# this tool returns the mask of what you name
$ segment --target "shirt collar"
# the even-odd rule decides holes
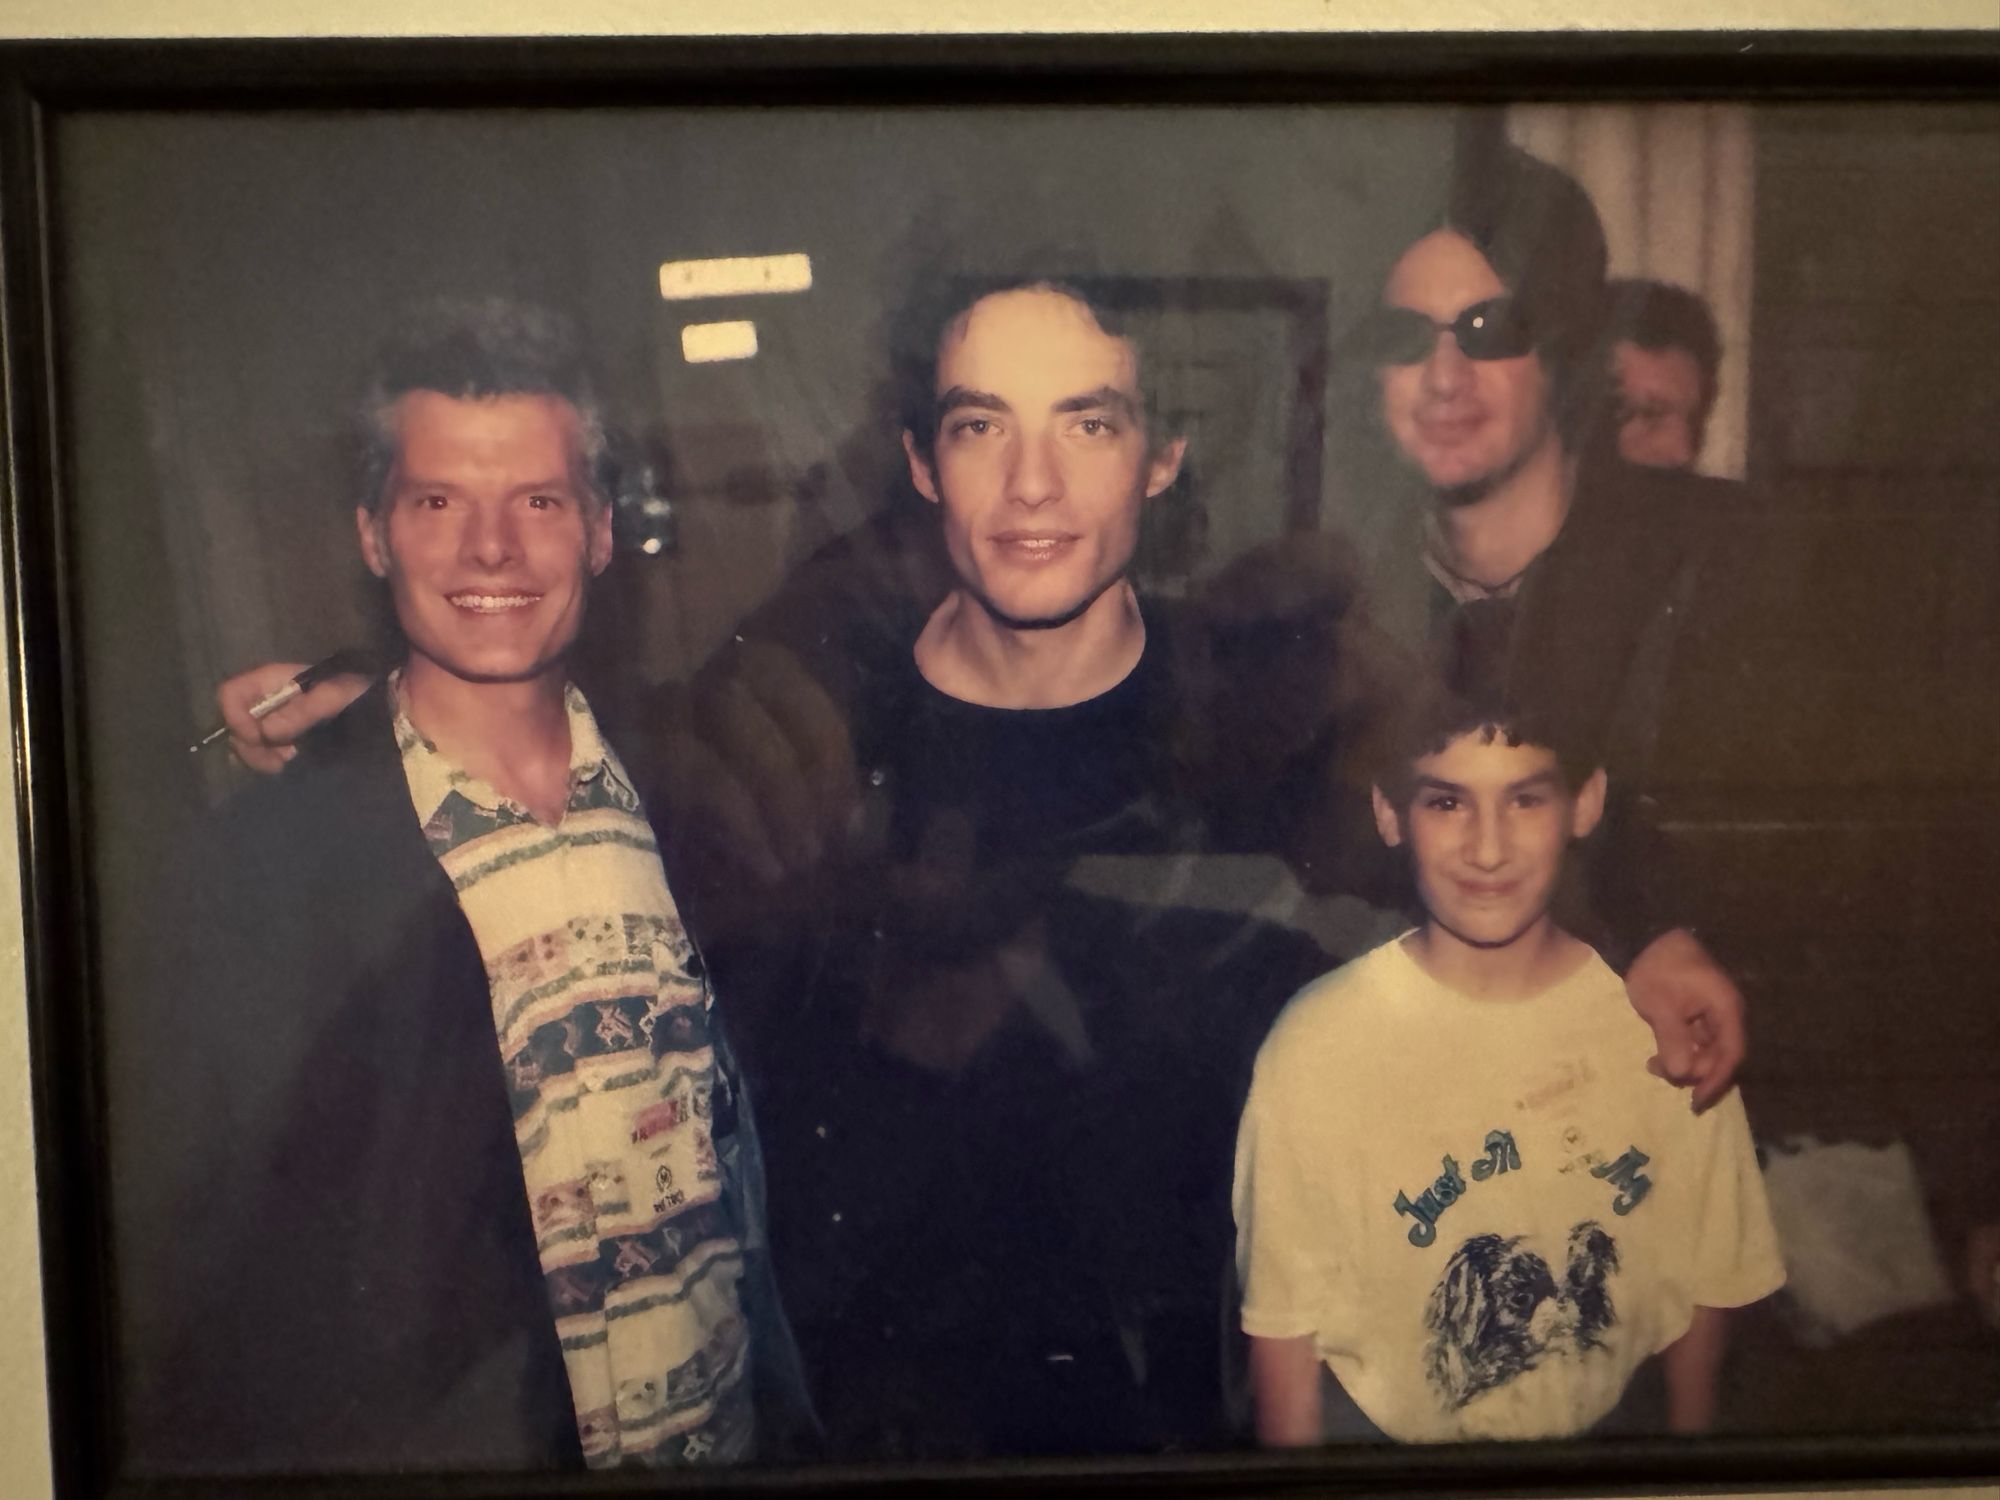
[[[1489,586],[1456,572],[1447,560],[1449,548],[1436,515],[1432,513],[1425,518],[1422,543],[1422,559],[1428,572],[1456,603],[1467,604],[1488,600],[1510,598],[1518,592],[1525,577],[1546,552],[1538,554],[1516,574],[1496,585]]]
[[[456,792],[468,802],[491,813],[507,809],[526,811],[487,782],[456,765],[415,727],[409,717],[400,671],[390,674],[389,684],[394,710],[393,729],[420,824],[428,824],[451,793]],[[610,751],[582,692],[572,683],[565,685],[565,705],[572,748],[569,775],[572,806],[578,788],[602,774],[630,786]]]

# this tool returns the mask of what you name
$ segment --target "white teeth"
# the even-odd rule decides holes
[[[448,595],[448,601],[456,607],[477,612],[497,612],[526,607],[537,602],[540,596],[523,594],[495,595],[468,594]]]

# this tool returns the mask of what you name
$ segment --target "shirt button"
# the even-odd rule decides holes
[[[831,1214],[831,1222],[837,1224],[842,1222],[843,1216],[841,1212],[836,1211]]]
[[[877,767],[870,770],[867,780],[871,786],[877,788],[884,786],[888,778],[887,771],[883,768]]]

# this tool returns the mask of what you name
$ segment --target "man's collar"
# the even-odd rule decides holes
[[[1543,558],[1559,546],[1572,521],[1580,487],[1581,466],[1578,458],[1563,451],[1556,483],[1560,486],[1556,499],[1561,509],[1555,530],[1546,543],[1512,575],[1492,584],[1467,576],[1456,563],[1452,545],[1436,504],[1425,513],[1421,549],[1425,567],[1454,601],[1463,604],[1513,597]]]
[[[489,813],[505,808],[526,811],[487,782],[458,767],[415,727],[408,714],[400,671],[391,674],[388,681],[396,744],[403,763],[419,822],[427,825],[452,792]],[[568,783],[572,791],[582,783],[607,772],[623,780],[581,691],[572,683],[565,684],[565,701],[571,747]]]
[[[1421,548],[1422,561],[1430,574],[1456,603],[1465,604],[1512,597],[1519,589],[1524,578],[1545,553],[1540,553],[1518,572],[1498,584],[1490,586],[1456,572],[1448,560],[1450,549],[1434,510],[1425,519]]]

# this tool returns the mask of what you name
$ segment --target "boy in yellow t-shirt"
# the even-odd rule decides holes
[[[1647,1066],[1653,1042],[1616,976],[1590,947],[1557,926],[1549,910],[1569,841],[1589,835],[1604,809],[1604,771],[1568,762],[1515,710],[1440,696],[1418,710],[1372,800],[1381,837],[1409,851],[1426,919],[1421,926],[1313,983],[1290,1003],[1261,1049],[1237,1147],[1235,1211],[1257,1437],[1268,1446],[1307,1445],[1324,1440],[1323,1369],[1377,1429],[1403,1442],[1581,1433],[1612,1412],[1642,1361],[1661,1353],[1671,1431],[1700,1431],[1713,1421],[1726,1310],[1773,1292],[1784,1278],[1740,1097],[1731,1093],[1701,1116]]]

